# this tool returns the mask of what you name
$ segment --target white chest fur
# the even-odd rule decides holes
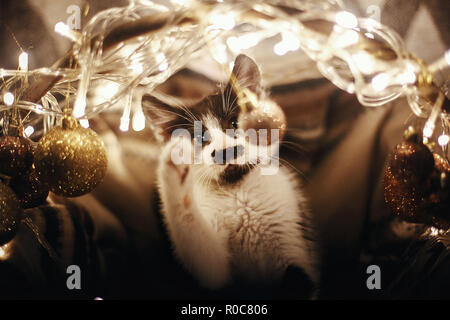
[[[206,220],[215,221],[214,226],[219,229],[224,229],[233,273],[254,281],[273,281],[281,276],[288,265],[294,265],[302,268],[312,279],[316,278],[314,271],[313,244],[305,238],[305,233],[311,230],[302,230],[302,225],[308,224],[309,214],[306,208],[303,196],[292,173],[282,167],[276,175],[261,175],[258,169],[251,171],[239,184],[223,189],[219,192],[212,192],[204,189],[200,186],[194,190],[195,198]]]

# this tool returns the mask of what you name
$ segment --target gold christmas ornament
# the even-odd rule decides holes
[[[396,178],[403,181],[408,184],[415,184],[420,185],[431,173],[434,167],[434,160],[432,152],[420,140],[422,139],[415,133],[405,136],[405,141],[398,145],[392,153],[389,161],[389,165],[392,173]]]
[[[11,188],[16,194],[19,199],[21,207],[25,209],[37,207],[45,202],[49,193],[49,189],[47,185],[40,180],[34,168],[31,168],[27,173],[17,177],[11,180],[10,185]]]
[[[40,180],[48,184],[51,191],[58,195],[69,197],[77,197],[91,192],[102,180],[106,173],[107,167],[107,159],[106,150],[103,142],[99,136],[92,130],[81,127],[75,118],[66,116],[64,117],[62,126],[51,129],[39,142],[35,151],[35,167]]]
[[[28,171],[32,164],[33,160],[33,149],[30,141],[22,136],[2,136],[0,139],[0,173],[11,177],[15,177]]]
[[[427,146],[420,142],[420,138],[416,135],[410,136],[393,151],[384,174],[384,196],[387,205],[392,212],[404,220],[415,223],[422,223],[442,229],[450,229],[450,185],[449,181],[450,173],[450,166],[445,159],[430,151]]]
[[[22,211],[19,204],[19,201],[13,191],[8,187],[2,183],[0,183],[0,246],[4,245],[4,244],[9,242],[15,235],[17,231],[18,226]]]

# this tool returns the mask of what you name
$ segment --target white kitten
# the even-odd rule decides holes
[[[277,154],[281,137],[277,137],[276,132],[282,135],[285,125],[284,116],[280,108],[267,98],[260,85],[260,74],[257,66],[249,57],[241,55],[236,59],[230,82],[223,92],[208,97],[191,107],[171,105],[154,96],[148,95],[143,96],[143,105],[155,129],[164,142],[158,173],[158,180],[164,218],[176,255],[186,268],[205,286],[212,289],[226,286],[236,279],[242,279],[257,284],[280,281],[288,267],[295,267],[303,271],[315,286],[318,282],[317,261],[317,250],[305,198],[294,174],[284,167],[278,167]],[[244,133],[253,130],[258,133],[267,133],[269,138],[265,140],[262,135],[251,141]],[[180,150],[196,151],[184,157]],[[234,135],[225,129],[237,129]],[[245,92],[244,96],[235,94]]]

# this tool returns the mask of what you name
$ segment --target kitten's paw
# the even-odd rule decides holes
[[[170,160],[163,164],[162,170],[163,174],[163,178],[166,183],[172,186],[182,187],[186,184],[186,179],[189,173],[189,166],[185,165],[178,165],[173,162]]]
[[[161,163],[163,175],[163,179],[168,183],[173,184],[184,185],[187,177],[189,173],[189,165],[181,162],[178,158],[174,157],[174,149],[180,147],[185,141],[178,139],[176,141],[172,142],[164,148],[162,158],[162,163]]]

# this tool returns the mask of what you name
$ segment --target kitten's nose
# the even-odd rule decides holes
[[[238,146],[231,147],[224,149],[216,151],[215,149],[211,154],[216,164],[225,164],[229,162],[229,161],[237,158],[241,156],[244,152],[244,147],[241,145],[236,145]]]

